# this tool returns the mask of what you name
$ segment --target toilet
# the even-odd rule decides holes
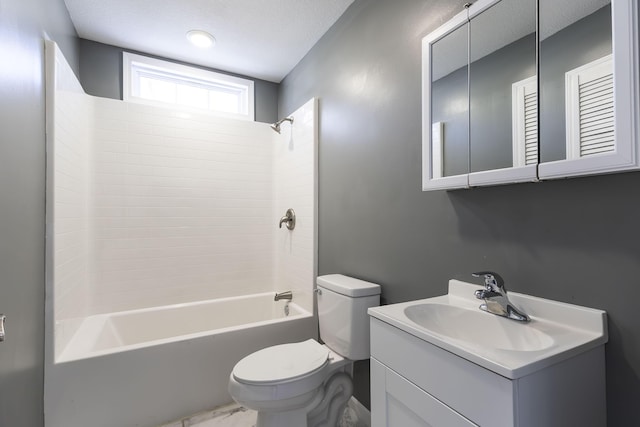
[[[256,427],[300,427],[335,426],[353,390],[350,373],[353,361],[370,358],[369,318],[366,309],[379,305],[380,293],[379,285],[338,274],[317,277],[317,296],[320,337],[325,344],[312,340],[269,347],[248,355],[236,364],[230,376],[228,389],[235,402],[258,412]]]

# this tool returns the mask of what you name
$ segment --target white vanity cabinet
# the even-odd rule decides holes
[[[569,426],[596,427],[606,426],[604,345],[600,345],[572,357],[517,378],[508,378],[441,348],[371,315],[371,405],[372,427],[464,427],[468,426],[499,427],[565,427]]]
[[[477,425],[444,404],[431,395],[380,362],[375,359],[371,359],[372,395],[372,426],[394,426],[411,427],[434,426],[461,427],[472,427]]]

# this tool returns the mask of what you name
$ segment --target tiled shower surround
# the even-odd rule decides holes
[[[53,270],[48,285],[50,289],[56,283],[55,298],[55,312],[61,318],[84,317],[88,310],[89,289],[87,285],[91,261],[90,228],[90,207],[89,200],[91,192],[90,170],[92,113],[93,107],[90,98],[85,95],[70,69],[67,73],[57,73],[55,109],[49,108],[47,120],[51,120],[51,112],[55,117],[56,124],[53,145],[51,131],[47,136],[48,163],[47,174],[48,187],[47,202],[47,230],[49,242],[54,239],[55,244],[51,251]],[[67,63],[56,58],[55,64],[58,69],[68,70]],[[47,82],[51,87],[55,82]]]
[[[95,98],[93,200],[94,264],[92,272],[89,312],[97,313],[262,292],[274,289],[273,250],[277,221],[274,217],[273,138],[261,124],[185,114],[171,110]]]
[[[313,119],[312,101],[299,112],[295,126],[283,125],[282,134],[277,134],[266,124],[88,96],[71,78],[58,71],[65,89],[56,91],[53,185],[54,216],[48,220],[54,224],[54,300],[56,321],[96,314],[269,291],[298,290],[297,303],[312,311],[311,290],[314,270],[314,193],[314,149],[313,126],[304,126]],[[278,221],[288,208],[295,208],[298,218],[295,234],[278,228]]]

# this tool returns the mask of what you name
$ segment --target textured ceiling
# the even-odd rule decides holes
[[[72,20],[80,37],[86,39],[249,76],[275,82],[281,81],[351,4],[354,0],[65,0]],[[203,50],[190,45],[185,36],[186,32],[193,29],[209,31],[216,39],[216,45],[212,48]]]

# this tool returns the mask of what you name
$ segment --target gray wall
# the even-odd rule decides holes
[[[255,120],[259,122],[273,123],[278,120],[277,109],[278,84],[262,80],[218,70],[213,70],[208,68],[156,56],[141,52],[133,51],[80,38],[80,80],[85,91],[91,95],[115,99],[123,99],[122,66],[122,52],[126,51],[191,66],[249,79],[254,81],[255,97]]]
[[[45,119],[43,41],[45,33],[58,43],[77,73],[78,67],[77,38],[62,0],[28,0],[12,1],[0,0],[0,311],[7,316],[7,340],[0,344],[0,426],[37,427],[43,425],[44,306],[45,190]]]
[[[640,185],[640,173],[633,173],[456,191],[421,192],[421,38],[461,10],[465,0],[405,0],[393,3],[387,0],[356,0],[343,16],[281,84],[279,111],[284,116],[315,95],[320,102],[319,192],[319,274],[341,273],[381,283],[386,304],[444,294],[448,278],[471,280],[470,272],[490,268],[503,274],[510,290],[608,310],[610,340],[606,347],[608,415],[609,427],[640,425],[640,327],[637,304],[640,299],[640,201],[637,196]],[[359,363],[356,369],[356,396],[368,403],[368,381],[366,364]]]

